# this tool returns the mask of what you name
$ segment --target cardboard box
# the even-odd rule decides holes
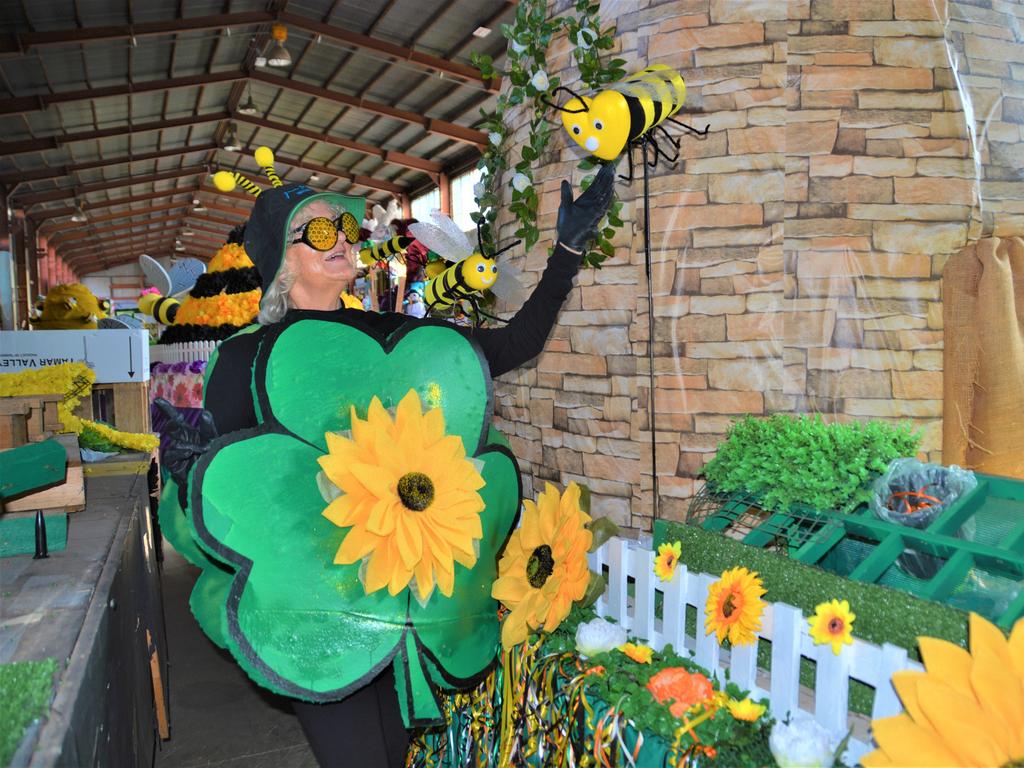
[[[0,331],[0,373],[10,373],[68,362],[84,362],[95,371],[97,384],[112,383],[143,382],[149,380],[149,344],[148,331],[144,329],[103,329],[82,331],[70,330]]]

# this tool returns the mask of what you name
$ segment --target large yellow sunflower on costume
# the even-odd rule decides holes
[[[502,624],[502,645],[506,650],[526,639],[531,629],[541,628],[552,632],[569,613],[573,602],[584,597],[590,578],[587,555],[592,542],[592,534],[585,526],[591,519],[580,507],[580,487],[571,482],[562,496],[552,484],[547,483],[544,492],[539,495],[536,503],[525,499],[521,525],[511,536],[499,563],[499,576],[492,588],[492,596],[511,610]]]
[[[971,614],[969,626],[970,652],[947,641],[924,637],[919,638],[920,652],[926,668],[924,672],[907,671],[895,673],[891,679],[907,711],[897,716],[872,721],[873,736],[880,748],[860,759],[865,768],[880,766],[1012,766],[1024,765],[1024,618],[1017,621],[1008,641],[997,627],[976,614]]]
[[[761,627],[761,618],[765,605],[760,598],[766,592],[757,573],[748,571],[745,567],[738,567],[723,572],[720,579],[710,586],[706,607],[706,634],[716,633],[719,644],[727,636],[733,645],[749,644],[755,641],[757,632]]]
[[[350,528],[335,556],[335,564],[350,564],[366,559],[361,578],[368,594],[385,587],[394,596],[414,580],[418,599],[425,603],[436,585],[445,596],[452,596],[455,562],[471,569],[477,561],[477,543],[483,535],[480,514],[485,504],[477,492],[485,483],[473,463],[467,459],[461,438],[445,434],[444,416],[438,407],[423,414],[419,397],[412,388],[399,403],[393,420],[376,396],[371,402],[366,420],[359,420],[353,407],[351,438],[327,432],[328,454],[318,459],[326,477],[342,492],[322,513],[336,525]]]

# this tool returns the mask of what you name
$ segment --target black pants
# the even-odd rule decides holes
[[[292,706],[319,764],[324,768],[400,768],[404,766],[410,738],[402,720],[396,692],[393,669],[390,665],[377,678],[342,701],[326,704],[293,701]]]

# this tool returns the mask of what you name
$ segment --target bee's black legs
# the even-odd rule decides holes
[[[683,128],[690,133],[702,138],[707,136],[710,126],[710,124],[703,129],[697,129],[689,125],[676,120],[672,118],[667,118],[668,121]]]

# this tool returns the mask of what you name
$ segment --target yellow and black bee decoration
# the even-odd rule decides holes
[[[222,170],[213,174],[213,181],[218,190],[225,192],[231,192],[237,185],[255,197],[259,196],[263,189],[240,172]],[[275,171],[273,151],[269,147],[261,146],[254,151],[254,158],[274,187],[283,187],[283,182]]]
[[[629,154],[629,180],[633,177],[632,147],[642,143],[650,145],[654,153],[650,165],[655,165],[659,156],[673,164],[678,158],[678,151],[670,155],[661,149],[654,135],[657,130],[677,151],[680,143],[664,128],[664,123],[670,122],[700,136],[707,135],[708,127],[700,131],[673,119],[685,102],[686,86],[682,75],[665,65],[652,65],[628,76],[591,97],[582,96],[561,85],[552,92],[565,91],[573,97],[563,105],[546,102],[560,112],[562,123],[572,140],[593,156],[606,161],[613,161],[625,151]]]
[[[409,232],[425,246],[455,264],[435,273],[424,288],[424,301],[429,311],[442,311],[452,310],[465,299],[479,316],[502,321],[480,309],[478,299],[487,290],[508,301],[520,286],[514,270],[507,265],[499,271],[495,260],[497,256],[513,247],[521,241],[515,241],[492,255],[484,255],[482,245],[476,251],[467,237],[449,217],[439,211],[432,211],[431,216],[433,223],[421,222],[409,224]],[[428,278],[437,267],[432,261],[427,267]],[[478,245],[481,240],[478,222]]]
[[[164,325],[173,325],[181,304],[180,301],[171,297],[163,296],[156,293],[148,293],[140,296],[138,300],[138,308],[141,313],[152,316],[158,322]]]
[[[359,261],[367,267],[396,258],[401,259],[412,242],[414,238],[403,236],[395,236],[387,240],[364,247],[359,252]]]

